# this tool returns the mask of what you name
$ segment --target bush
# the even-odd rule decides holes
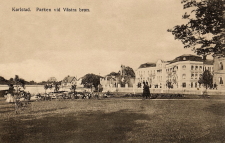
[[[152,99],[172,99],[183,98],[186,97],[182,94],[172,94],[158,93],[152,93],[150,97]],[[127,93],[129,94],[125,94],[124,96],[121,97],[142,97],[142,94],[141,93],[137,94]]]

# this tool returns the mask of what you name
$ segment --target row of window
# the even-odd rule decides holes
[[[195,88],[199,87],[197,82],[191,82],[190,86],[191,88]],[[186,82],[183,82],[182,85],[183,88],[186,88],[187,86]]]
[[[195,73],[191,73],[191,79],[198,79],[202,74]],[[183,74],[182,77],[182,79],[186,79],[186,74]]]
[[[197,69],[202,70],[202,67],[204,71],[206,70],[213,71],[213,67],[205,67],[203,68],[202,66],[193,66],[192,64],[191,69],[192,70],[199,70]],[[179,68],[178,67],[177,65],[176,67],[172,68],[166,69],[166,72],[173,71]],[[155,70],[151,71],[148,71],[148,74],[155,74]],[[139,75],[143,73],[144,75],[145,73],[145,71],[138,71]],[[220,70],[223,70],[223,66],[221,61],[220,66]],[[184,65],[183,64],[182,69],[186,69],[186,65]],[[157,70],[157,73],[162,73],[162,70]]]
[[[145,73],[145,71],[138,71],[139,75],[143,73],[144,75]],[[154,70],[150,72],[148,70],[148,74],[150,73],[153,74],[151,73],[155,74],[155,70]],[[158,71],[157,70],[157,72],[158,72]]]
[[[203,69],[202,69],[203,67],[203,66],[193,66],[192,64],[191,69],[192,70],[204,70],[204,71],[207,70],[212,71],[213,69],[213,67],[204,67],[205,68]],[[173,71],[179,68],[177,67],[179,66],[177,66],[172,68],[166,69],[166,72]],[[186,65],[183,65],[182,68],[184,71],[186,69]]]
[[[198,79],[202,74],[195,73],[191,73],[191,79]]]
[[[157,76],[157,80],[161,81],[162,80],[162,76]]]

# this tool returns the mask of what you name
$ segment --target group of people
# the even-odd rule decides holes
[[[12,94],[8,92],[6,92],[6,102],[11,103],[12,103],[16,101],[16,99],[25,98],[23,99],[29,101],[31,97],[31,94],[29,92],[21,91],[15,94]]]
[[[150,92],[150,88],[148,84],[148,82],[143,82],[143,95],[142,93],[143,98],[147,98],[145,99],[149,98],[149,100],[151,96]]]

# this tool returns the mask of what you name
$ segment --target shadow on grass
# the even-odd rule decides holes
[[[12,112],[16,111],[14,109],[10,109],[12,110],[0,111],[0,113],[5,113]]]
[[[1,110],[14,109],[14,106],[16,105],[12,105],[10,106],[0,107],[0,111]]]
[[[224,134],[225,130],[225,126],[223,125],[219,126],[211,128],[210,129],[210,133],[203,137],[201,137],[195,140],[194,142],[203,143],[224,143],[225,141],[225,136]]]
[[[134,122],[137,120],[149,120],[149,116],[142,114],[130,112],[126,110],[121,110],[121,111],[109,113],[104,113],[100,111],[93,112],[89,112],[73,113],[62,116],[63,115],[54,116],[38,119],[26,120],[26,121],[15,119],[11,119],[3,125],[2,124],[1,130],[4,131],[0,133],[0,135],[2,142],[24,142],[22,143],[31,142],[74,142],[80,143],[93,142],[97,143],[102,142],[127,142],[126,133],[133,130],[133,128],[139,126],[143,126]]]
[[[11,112],[15,110],[15,106],[13,105],[9,105],[11,106],[0,107],[0,113],[6,113]]]
[[[225,116],[225,103],[221,103],[217,104],[213,104],[209,106],[204,109],[206,111],[212,112],[213,114],[221,116]]]
[[[40,113],[51,112],[59,110],[68,109],[66,108],[57,108],[53,109],[48,109],[35,111],[29,111],[29,113],[31,113],[35,114]]]

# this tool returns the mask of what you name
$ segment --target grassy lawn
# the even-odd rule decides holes
[[[211,99],[189,100],[133,100],[118,98],[95,100],[76,100],[54,101],[47,101],[33,102],[27,107],[20,111],[20,114],[15,114],[13,105],[6,103],[3,98],[0,98],[0,142],[5,143],[9,142],[12,143],[16,142],[29,143],[43,142],[54,143],[107,143],[134,142],[143,143],[150,142],[155,143],[160,142],[192,142],[196,143],[216,142],[220,143],[225,142],[225,100]]]

